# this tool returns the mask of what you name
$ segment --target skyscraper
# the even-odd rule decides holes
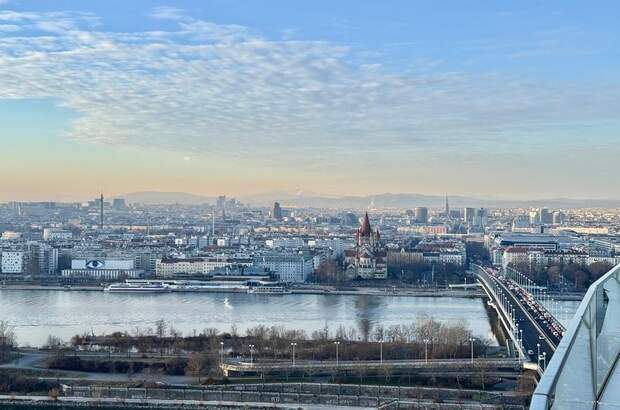
[[[283,218],[282,208],[280,207],[280,203],[278,202],[274,202],[273,210],[272,213],[272,217],[277,220],[282,220]]]
[[[114,198],[112,204],[112,208],[116,210],[121,210],[126,208],[126,203],[124,198]]]
[[[464,222],[471,225],[473,223],[475,215],[475,211],[474,208],[469,207],[465,207],[467,208],[464,208]]]
[[[416,222],[419,223],[427,223],[428,221],[428,208],[424,207],[416,207],[414,210],[414,214]]]
[[[540,211],[540,222],[543,224],[551,224],[552,222],[552,214],[550,213],[548,208],[541,208]]]
[[[487,215],[487,210],[484,208],[478,208],[480,209],[476,209],[474,219],[474,223],[473,221],[474,226],[482,227],[486,227],[488,219]]]

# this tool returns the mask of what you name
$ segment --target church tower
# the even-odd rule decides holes
[[[387,279],[387,250],[382,246],[380,233],[378,228],[373,232],[367,211],[360,225],[356,232],[355,248],[345,250],[345,263],[348,275],[354,278],[369,279]]]

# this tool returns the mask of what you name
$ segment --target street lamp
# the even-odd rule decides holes
[[[339,364],[339,355],[338,353],[339,349],[340,341],[334,341],[334,343],[336,347],[336,365],[338,368]]]
[[[474,338],[469,338],[469,340],[471,344],[471,361],[473,364],[474,358]]]
[[[540,368],[540,343],[537,343],[537,364]]]
[[[249,346],[250,350],[251,360],[251,364],[253,367],[253,350],[255,346],[256,345],[250,344]]]
[[[291,342],[292,350],[292,360],[293,368],[295,365],[295,348],[297,345],[297,343],[295,342]]]
[[[224,361],[224,343],[222,340],[220,343],[220,362],[223,363]]]
[[[543,352],[543,371],[547,370],[546,369],[546,352]]]
[[[382,348],[384,340],[382,339],[379,341],[380,345],[380,363],[383,364],[383,346]]]
[[[425,363],[428,363],[428,345],[430,342],[430,340],[428,339],[424,339],[425,347]]]

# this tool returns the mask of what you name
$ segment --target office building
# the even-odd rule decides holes
[[[280,221],[283,219],[283,214],[282,209],[279,202],[274,202],[272,214],[273,219]]]
[[[416,207],[414,210],[414,214],[416,223],[427,223],[428,221],[428,208],[424,207]]]
[[[26,253],[22,251],[2,251],[1,262],[2,273],[9,274],[16,274],[23,273],[25,268]]]

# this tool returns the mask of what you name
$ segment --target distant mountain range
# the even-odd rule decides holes
[[[272,206],[274,201],[280,202],[283,207],[351,208],[356,209],[365,209],[370,207],[385,208],[412,208],[417,206],[434,207],[445,207],[445,197],[441,196],[410,193],[401,193],[397,194],[385,193],[376,195],[331,197],[316,195],[309,195],[281,192],[269,192],[261,194],[239,197],[240,201],[258,206]],[[530,200],[516,200],[461,196],[449,196],[450,208],[475,207],[502,208],[515,207],[582,208],[590,207],[595,208],[620,208],[620,199],[580,199],[558,198]],[[182,192],[134,192],[117,196],[125,198],[128,203],[159,204],[184,204],[188,205],[211,204],[215,203],[216,197],[200,195]]]

